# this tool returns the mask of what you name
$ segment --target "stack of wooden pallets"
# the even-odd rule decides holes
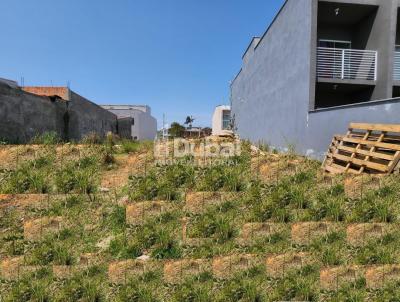
[[[399,169],[400,153],[400,125],[382,124],[351,123],[348,131],[346,135],[335,135],[330,146],[323,164],[323,169],[327,172],[335,174],[346,173],[360,174],[364,172],[374,174],[390,174]]]

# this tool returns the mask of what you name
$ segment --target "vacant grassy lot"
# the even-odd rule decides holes
[[[400,184],[398,176],[382,177],[331,177],[321,174],[320,163],[290,154],[280,155],[256,151],[244,142],[241,154],[228,161],[202,166],[177,163],[166,166],[154,165],[152,145],[126,142],[109,142],[104,144],[52,144],[17,146],[0,146],[0,301],[205,301],[400,301]]]

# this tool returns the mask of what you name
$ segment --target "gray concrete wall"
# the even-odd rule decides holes
[[[235,120],[235,127],[239,135],[244,139],[249,139],[255,142],[262,141],[271,145],[282,148],[290,146],[295,146],[300,148],[299,152],[305,151],[304,141],[306,134],[307,117],[310,95],[310,85],[311,27],[312,0],[288,0],[279,14],[257,46],[251,57],[247,58],[247,64],[242,65],[242,70],[231,86],[231,98],[232,114]]]
[[[117,133],[117,116],[107,110],[104,109],[72,91],[70,92],[70,101],[68,105],[69,122],[68,133],[69,139],[78,141],[92,133],[96,133],[103,137],[108,132]]]
[[[377,78],[378,78],[376,86],[371,98],[372,100],[383,99],[392,97],[393,79],[393,73],[394,55],[396,35],[397,15],[397,0],[385,0],[380,2],[379,6],[366,48],[367,49],[378,51],[378,71]]]
[[[37,135],[52,131],[56,132],[59,136],[64,138],[65,134],[64,115],[66,111],[66,101],[61,101],[51,102],[49,97],[44,97],[25,92],[17,88],[12,87],[4,83],[0,83],[0,140],[5,140],[14,143],[24,143],[28,142]]]
[[[322,159],[330,144],[334,134],[345,134],[351,122],[360,123],[383,123],[400,124],[400,98],[382,101],[370,102],[362,104],[345,106],[328,109],[324,109],[309,113],[307,125],[307,131],[306,140],[302,143],[307,149],[305,154],[315,158]]]
[[[93,133],[103,136],[110,131],[116,134],[117,130],[117,116],[77,94],[71,91],[69,101],[63,100],[51,101],[49,97],[36,95],[8,85],[4,83],[0,83],[0,138],[14,143],[27,143],[35,136],[46,132],[55,131],[62,139],[79,141],[87,135]]]
[[[132,127],[132,136],[134,139],[141,140],[154,140],[157,134],[157,122],[155,118],[148,114],[138,110],[137,110],[133,112],[134,124]]]
[[[15,88],[18,87],[18,83],[16,81],[2,78],[0,78],[0,83],[2,83]]]
[[[129,117],[124,117],[126,118],[118,118],[118,134],[120,138],[131,139],[132,139],[132,130],[131,132],[133,122],[134,122],[133,118]]]

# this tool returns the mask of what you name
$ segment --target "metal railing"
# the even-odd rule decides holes
[[[344,49],[319,47],[317,49],[317,77],[322,78],[340,79],[349,80],[366,80],[377,81],[377,61],[378,63],[377,51],[366,50]]]
[[[394,66],[393,79],[396,81],[400,81],[400,51],[395,51],[394,60]]]

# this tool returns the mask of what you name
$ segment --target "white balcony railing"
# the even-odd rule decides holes
[[[330,48],[318,47],[317,52],[317,76],[320,78],[325,78],[349,80],[367,80],[376,81],[377,77],[377,51],[365,50],[346,49]]]
[[[400,51],[396,51],[394,57],[394,72],[393,77],[395,81],[400,81]]]

